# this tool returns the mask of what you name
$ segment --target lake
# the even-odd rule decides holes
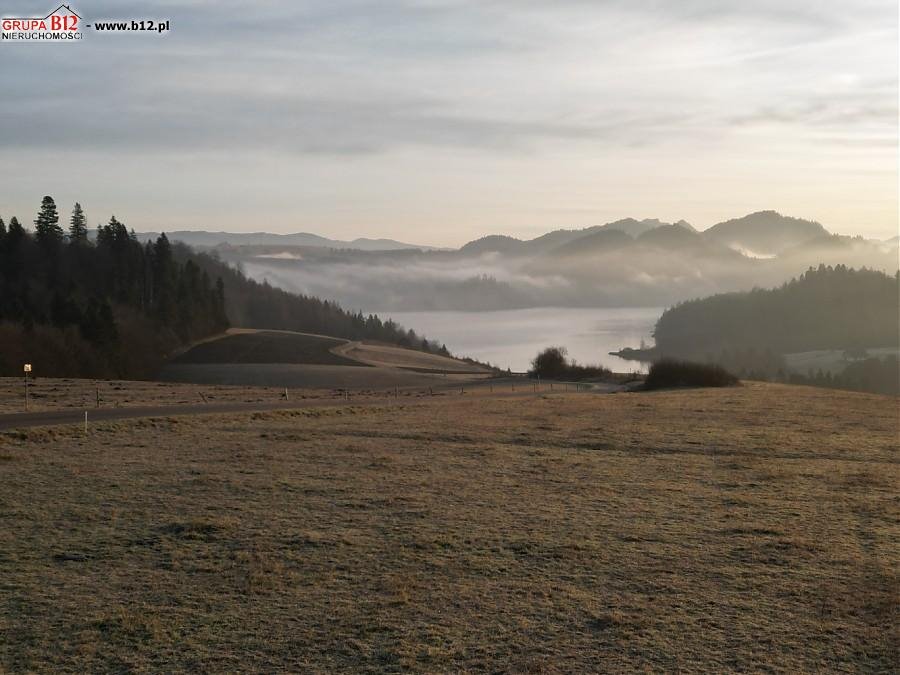
[[[529,309],[480,312],[441,311],[378,312],[382,318],[388,317],[419,334],[445,343],[450,351],[459,356],[467,356],[515,371],[526,371],[538,352],[547,346],[566,346],[570,357],[583,364],[600,364],[617,372],[646,371],[646,366],[638,362],[624,360],[607,353],[625,347],[638,347],[642,339],[649,344],[653,343],[651,335],[656,321],[664,308],[531,308]]]

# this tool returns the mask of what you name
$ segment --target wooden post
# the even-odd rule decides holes
[[[285,387],[284,390],[284,398],[286,401],[289,400],[289,396],[287,387]]]
[[[84,415],[84,433],[87,434],[88,428],[88,412],[89,411],[85,410]]]

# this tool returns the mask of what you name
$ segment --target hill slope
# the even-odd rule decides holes
[[[818,237],[827,236],[828,232],[820,223],[784,216],[772,210],[753,213],[743,217],[718,223],[702,233],[705,238],[735,249],[754,257],[776,256],[785,250],[802,244]]]
[[[892,277],[880,272],[827,267],[809,271],[779,288],[718,295],[682,303],[664,312],[658,322],[654,333],[658,350],[664,354],[693,356],[719,352],[724,349],[770,349],[777,353],[798,352],[822,349],[846,349],[854,347],[897,347],[900,342],[900,275]]]
[[[711,670],[746,672],[890,672],[894,670],[899,526],[896,516],[896,401],[882,397],[782,386],[751,385],[732,389],[604,396],[559,394],[502,399],[451,394],[379,408],[355,402],[345,408],[98,424],[88,436],[76,428],[37,429],[6,435],[0,467],[0,504],[9,517],[0,530],[0,616],[15,618],[0,643],[0,670],[15,672],[271,671],[410,672],[661,672]]]

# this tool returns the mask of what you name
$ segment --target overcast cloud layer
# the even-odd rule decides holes
[[[898,43],[896,1],[575,0],[365,0],[72,2],[86,22],[105,19],[170,19],[170,35],[87,33],[81,44],[0,44],[0,216],[31,220],[43,193],[53,194],[66,210],[78,198],[94,224],[114,213],[136,230],[183,229],[310,231],[335,238],[388,237],[425,244],[456,245],[492,231],[526,238],[557,227],[583,227],[627,216],[690,220],[701,229],[726,218],[766,208],[821,221],[833,231],[884,238],[897,235]],[[3,4],[5,16],[28,16],[52,10],[30,0]]]

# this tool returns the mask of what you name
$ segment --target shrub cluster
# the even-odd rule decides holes
[[[718,387],[733,386],[739,383],[739,379],[720,366],[713,364],[704,364],[671,359],[663,359],[652,364],[644,383],[644,388],[649,390],[678,387]]]
[[[589,379],[607,378],[612,374],[610,370],[602,366],[590,365],[579,365],[573,360],[567,359],[567,349],[563,347],[548,347],[538,354],[532,361],[532,368],[528,373],[530,377],[537,377],[545,379],[554,379],[574,381]]]

